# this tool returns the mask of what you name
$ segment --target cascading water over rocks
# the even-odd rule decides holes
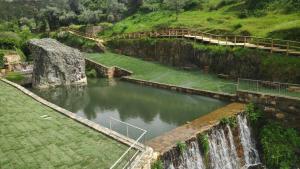
[[[260,164],[259,154],[256,148],[254,140],[251,136],[251,132],[250,127],[248,124],[247,117],[243,115],[239,115],[237,118],[237,126],[235,129],[235,136],[233,133],[233,129],[228,125],[222,125],[215,127],[208,132],[209,152],[207,157],[204,156],[202,149],[197,140],[194,140],[187,143],[187,148],[184,152],[180,153],[175,149],[172,150],[164,155],[163,159],[164,161],[164,167],[167,169],[246,169],[252,166],[255,166]],[[238,147],[242,149],[243,153],[238,153]]]

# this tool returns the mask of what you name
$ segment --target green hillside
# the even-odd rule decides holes
[[[277,10],[277,8],[267,10],[261,7],[255,10],[249,10],[247,7],[246,1],[242,1],[235,3],[230,3],[227,5],[219,5],[224,1],[214,0],[203,4],[202,6],[192,10],[186,10],[180,13],[179,13],[177,21],[175,12],[164,10],[160,10],[148,13],[139,12],[115,24],[112,29],[109,30],[104,33],[105,36],[109,36],[113,34],[131,32],[142,31],[162,28],[167,27],[179,27],[190,28],[213,33],[220,34],[235,34],[250,35],[264,37],[269,37],[293,40],[300,40],[300,13],[295,11],[288,13],[283,11]]]

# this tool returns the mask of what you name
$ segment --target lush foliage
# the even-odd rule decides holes
[[[86,76],[90,78],[96,78],[97,77],[97,73],[95,69],[89,69],[91,70],[86,70]]]
[[[282,126],[278,123],[270,122],[269,124],[265,125],[261,131],[260,136],[260,141],[262,145],[264,158],[268,168],[277,169],[282,169],[299,168],[300,160],[299,156],[295,154],[300,148],[300,137],[299,133],[295,130],[290,128],[286,128]]]
[[[209,139],[208,134],[202,134],[198,136],[198,141],[201,145],[203,152],[206,158],[207,156],[208,158],[210,148],[209,145]]]
[[[220,122],[221,125],[229,125],[231,127],[236,127],[237,126],[237,122],[236,117],[225,117],[221,119]]]
[[[24,79],[24,76],[21,74],[17,72],[10,72],[4,77],[7,79],[13,82],[19,83],[20,82]]]
[[[56,33],[57,32],[50,34],[50,37],[56,39],[61,42],[69,46],[77,48],[83,50],[81,51],[90,52],[97,52],[101,51],[101,50],[97,44],[97,43],[91,40],[86,39],[69,33],[68,32],[64,32]]]
[[[187,150],[187,146],[185,142],[177,142],[177,148],[178,148],[180,153],[182,154]]]
[[[163,169],[164,167],[163,166],[163,162],[160,160],[155,161],[151,166],[151,169]]]
[[[249,103],[246,107],[246,111],[248,118],[251,122],[255,124],[262,116],[262,112],[252,103]]]

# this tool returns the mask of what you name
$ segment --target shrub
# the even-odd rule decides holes
[[[265,162],[268,168],[278,169],[282,169],[299,168],[300,160],[298,155],[297,157],[296,151],[299,150],[300,146],[300,137],[299,133],[295,130],[290,128],[285,128],[278,123],[270,122],[268,124],[264,126],[260,134],[260,141],[262,145],[263,153]]]
[[[206,158],[208,157],[210,148],[209,145],[209,139],[208,134],[202,134],[198,136],[198,142],[200,143],[203,150],[203,152]]]
[[[5,77],[6,79],[11,81],[17,83],[21,82],[25,77],[21,74],[17,72],[9,72]]]
[[[252,103],[248,104],[246,107],[246,111],[248,119],[253,123],[259,122],[258,121],[262,116],[262,112]]]
[[[225,117],[221,119],[220,122],[221,125],[229,125],[231,127],[236,127],[237,125],[237,121],[235,117]]]
[[[239,23],[233,26],[234,30],[240,29],[242,26],[243,25]]]
[[[180,154],[183,154],[184,152],[185,150],[186,152],[187,146],[185,142],[177,142],[177,146],[180,152]]]
[[[163,162],[160,160],[155,161],[151,166],[151,169],[163,169],[164,167],[163,166]]]
[[[16,33],[10,32],[0,32],[0,48],[5,49],[14,49],[14,47],[19,47],[20,45],[21,39]]]
[[[87,70],[86,75],[88,77],[92,78],[96,78],[97,77],[97,73],[95,69],[90,69],[92,70]]]

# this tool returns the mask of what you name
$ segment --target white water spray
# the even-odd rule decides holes
[[[244,153],[245,165],[247,169],[248,167],[260,164],[260,160],[259,155],[254,142],[251,136],[251,131],[247,123],[247,118],[248,117],[239,115],[238,118],[238,123],[239,127],[241,144],[242,144]]]
[[[191,142],[186,151],[184,151],[180,157],[181,164],[176,168],[181,169],[205,169],[205,164],[204,166],[203,159],[201,153],[199,149],[199,145],[198,145],[197,141],[192,141],[194,142]],[[169,166],[168,165],[168,169],[173,169],[175,168],[173,163],[171,162]]]
[[[214,129],[210,135],[209,141],[210,149],[210,165],[212,169],[239,169],[238,164],[239,162],[237,156],[236,150],[234,144],[233,139],[228,141],[226,137],[225,133],[223,129]],[[231,138],[233,137],[230,128],[228,129],[230,130],[229,134]]]

